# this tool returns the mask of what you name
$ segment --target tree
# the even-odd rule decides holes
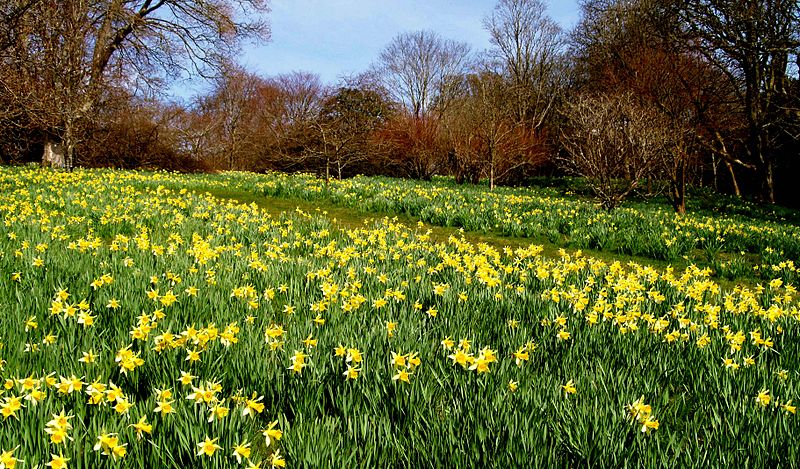
[[[532,128],[537,129],[544,125],[561,91],[564,71],[561,65],[561,56],[564,43],[561,29],[546,13],[546,7],[541,0],[500,0],[490,15],[484,18],[483,25],[490,35],[491,48],[489,54],[496,64],[499,72],[507,78],[513,114],[517,121],[528,123]]]
[[[43,0],[6,0],[0,6],[0,56],[4,56],[3,52],[12,47],[20,38],[21,33],[20,28],[20,22],[31,8]]]
[[[380,134],[386,146],[386,151],[408,177],[428,179],[437,171],[442,168],[446,153],[440,131],[441,118],[460,91],[459,87],[463,82],[462,77],[469,64],[470,50],[467,44],[444,39],[432,31],[419,31],[397,35],[382,52],[373,72],[394,101],[403,108]]]
[[[335,166],[337,177],[341,179],[346,168],[371,156],[367,151],[367,144],[370,135],[387,121],[391,114],[391,106],[378,91],[365,88],[352,88],[342,86],[325,98],[318,116],[312,124],[318,140],[318,144],[315,150],[323,162],[326,186],[329,182],[331,166]]]
[[[736,132],[738,124],[732,103],[730,86],[704,58],[693,51],[685,33],[685,25],[679,21],[680,4],[672,0],[589,0],[582,2],[583,16],[572,36],[576,80],[574,85],[582,93],[609,94],[630,93],[640,105],[652,108],[661,113],[672,133],[665,162],[668,167],[663,175],[670,183],[670,194],[676,213],[685,212],[687,182],[698,178],[702,152],[712,153],[712,169],[716,169],[718,150],[727,149],[725,141]],[[735,173],[731,172],[732,186],[737,187]],[[734,157],[727,153],[721,153],[726,160]]]
[[[619,96],[578,97],[566,106],[563,112],[564,124],[561,130],[560,141],[566,153],[560,161],[568,171],[585,179],[604,208],[610,210],[616,207],[647,178],[658,176],[663,167],[663,160],[671,135],[662,114],[652,108],[639,105],[630,93]]]
[[[28,8],[15,24],[13,35],[16,39],[3,66],[10,68],[17,79],[15,83],[6,82],[4,86],[26,97],[25,109],[50,138],[46,145],[46,154],[52,155],[55,163],[71,168],[75,161],[75,148],[80,139],[81,130],[86,127],[103,96],[103,92],[108,83],[115,80],[131,87],[139,86],[143,82],[153,85],[160,76],[173,76],[188,68],[204,73],[220,64],[220,59],[231,54],[241,39],[248,37],[267,38],[270,30],[261,18],[253,18],[250,13],[267,12],[266,0],[64,0],[57,2],[37,2]]]
[[[400,103],[416,118],[429,118],[432,111],[443,112],[453,97],[460,79],[467,66],[470,50],[468,44],[443,39],[432,31],[418,31],[397,35],[388,46],[381,52],[378,65],[378,75],[382,77],[385,87],[392,95],[396,102]]]
[[[203,170],[207,169],[203,161],[196,158],[197,154],[185,153],[180,151],[177,129],[178,119],[186,112],[182,106],[172,103],[165,103],[157,99],[146,99],[129,96],[120,90],[118,99],[106,100],[106,105],[98,109],[99,117],[96,125],[88,129],[86,141],[79,149],[82,164],[93,166],[110,167],[129,169],[148,168],[160,168],[172,170],[189,171]]]
[[[253,139],[257,123],[255,119],[257,93],[265,80],[233,63],[223,64],[221,72],[214,82],[214,87],[210,95],[202,97],[198,104],[198,111],[207,115],[210,121],[214,122],[215,138],[211,148],[205,149],[218,160],[226,160],[227,170],[244,169],[248,167],[247,156],[253,154]]]
[[[319,75],[308,72],[296,71],[278,76],[273,80],[282,93],[282,112],[284,120],[291,124],[299,125],[312,121],[319,113],[323,98],[326,92],[325,88],[320,79]]]
[[[14,59],[14,51],[13,46],[21,41],[21,32],[20,23],[27,11],[39,0],[9,0],[0,4],[0,162],[17,161],[30,150],[30,142],[25,138],[30,131],[31,123],[26,114],[23,104],[25,100],[25,92],[16,85],[19,79],[18,75],[10,67]]]
[[[290,171],[310,169],[309,163],[315,156],[313,149],[316,143],[314,125],[315,120],[319,114],[327,89],[322,83],[319,76],[308,72],[297,71],[277,76],[269,81],[275,91],[256,112],[259,120],[266,125],[262,137],[272,141],[272,146],[268,150],[269,154],[265,154],[271,167]]]
[[[743,145],[747,162],[755,169],[760,181],[762,200],[775,203],[774,171],[776,163],[785,158],[795,158],[793,148],[781,149],[785,141],[797,141],[800,109],[790,93],[791,87],[790,68],[800,52],[800,3],[794,0],[701,0],[684,2],[683,18],[700,53],[728,78],[742,108],[746,125]]]
[[[485,70],[466,77],[463,94],[453,102],[444,120],[453,150],[451,156],[451,161],[457,181],[462,182],[466,177],[476,184],[478,176],[485,176],[489,179],[490,190],[494,189],[495,183],[516,172],[539,163],[545,157],[534,131],[527,122],[518,120],[516,113],[517,95],[514,89],[508,86],[503,76],[489,70]]]
[[[430,180],[434,174],[446,168],[446,161],[449,149],[445,141],[441,127],[441,120],[433,117],[417,117],[407,112],[398,112],[378,131],[378,139],[381,143],[382,150],[390,164],[398,168],[398,174],[402,176],[417,179]]]

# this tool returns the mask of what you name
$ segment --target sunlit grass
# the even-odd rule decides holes
[[[262,188],[276,177],[246,174],[198,175],[104,171],[53,172],[22,167],[0,169],[0,302],[7,313],[0,317],[3,393],[1,397],[0,458],[25,460],[25,467],[42,466],[63,455],[69,467],[260,467],[519,466],[699,466],[746,462],[753,466],[791,465],[797,458],[798,309],[795,290],[788,280],[764,280],[761,286],[725,288],[696,266],[679,269],[610,261],[514,240],[502,245],[454,230],[437,229],[414,218],[367,217],[331,203],[264,198]]]

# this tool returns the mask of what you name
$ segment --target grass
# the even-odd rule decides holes
[[[456,227],[416,227],[414,216],[385,217],[365,198],[369,213],[353,210],[357,200],[337,206],[308,189],[291,192],[306,199],[263,197],[262,184],[276,177],[247,174],[202,175],[84,170],[64,174],[35,168],[0,168],[0,297],[1,383],[0,457],[24,459],[26,467],[43,467],[63,454],[71,468],[119,467],[212,468],[247,467],[236,462],[234,452],[263,467],[531,467],[720,467],[735,464],[759,467],[790,467],[800,460],[800,425],[795,414],[800,380],[800,319],[796,289],[779,280],[766,281],[761,288],[725,288],[696,266],[670,272],[645,265],[615,264],[571,252],[550,257],[526,239],[503,238],[489,230],[456,237]],[[433,218],[450,214],[447,198],[435,200],[426,214]],[[480,197],[460,209],[480,208]],[[437,188],[420,186],[419,198]]]
[[[672,262],[587,248],[579,249],[570,249],[566,243],[554,243],[543,237],[518,237],[505,235],[494,230],[484,231],[467,231],[462,228],[437,226],[426,224],[424,229],[430,231],[431,240],[445,244],[451,236],[461,237],[473,244],[486,244],[498,249],[509,248],[513,249],[526,247],[532,244],[541,246],[543,255],[554,258],[560,257],[562,249],[573,254],[577,251],[610,264],[616,262],[624,264],[633,263],[663,270],[670,267],[681,272],[693,263],[686,259],[678,259]],[[287,198],[262,196],[245,189],[232,189],[212,188],[206,192],[217,198],[234,200],[244,204],[255,204],[274,216],[278,216],[283,212],[290,212],[300,209],[309,213],[317,213],[332,218],[338,226],[347,229],[361,228],[378,217],[387,217],[410,226],[415,226],[421,222],[420,218],[405,213],[364,211],[354,207],[343,207],[323,198],[310,201],[297,198]],[[716,278],[720,285],[726,288],[732,288],[737,285],[755,286],[755,282],[749,275],[732,278]],[[698,249],[692,257],[699,260],[704,253]],[[693,264],[704,267],[709,263],[701,260]],[[724,259],[730,257],[723,254],[719,257]]]

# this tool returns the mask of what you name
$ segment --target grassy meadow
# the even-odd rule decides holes
[[[754,210],[697,211],[679,218],[661,207],[630,207],[607,213],[588,202],[547,190],[464,188],[440,181],[425,183],[377,178],[324,182],[302,175],[230,173],[211,175],[85,170],[63,173],[36,168],[0,167],[0,343],[0,468],[195,467],[709,467],[794,467],[800,460],[796,406],[800,399],[800,331],[796,282],[800,228],[781,214],[752,215]],[[467,231],[512,239],[507,245],[483,241]],[[647,262],[614,261],[614,256],[639,256]],[[282,209],[270,206],[269,200],[290,199]]]

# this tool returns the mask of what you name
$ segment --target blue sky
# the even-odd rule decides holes
[[[378,56],[381,50],[399,33],[424,29],[436,31],[445,38],[467,42],[475,50],[483,50],[489,47],[488,35],[482,26],[482,20],[495,7],[495,0],[272,0],[269,16],[272,33],[271,42],[261,45],[244,44],[240,63],[265,77],[298,70],[318,73],[324,82],[333,84],[342,76],[365,71]],[[550,0],[548,10],[551,17],[566,29],[571,28],[579,18],[577,0]],[[177,94],[186,94],[193,86],[186,84],[182,88]]]

